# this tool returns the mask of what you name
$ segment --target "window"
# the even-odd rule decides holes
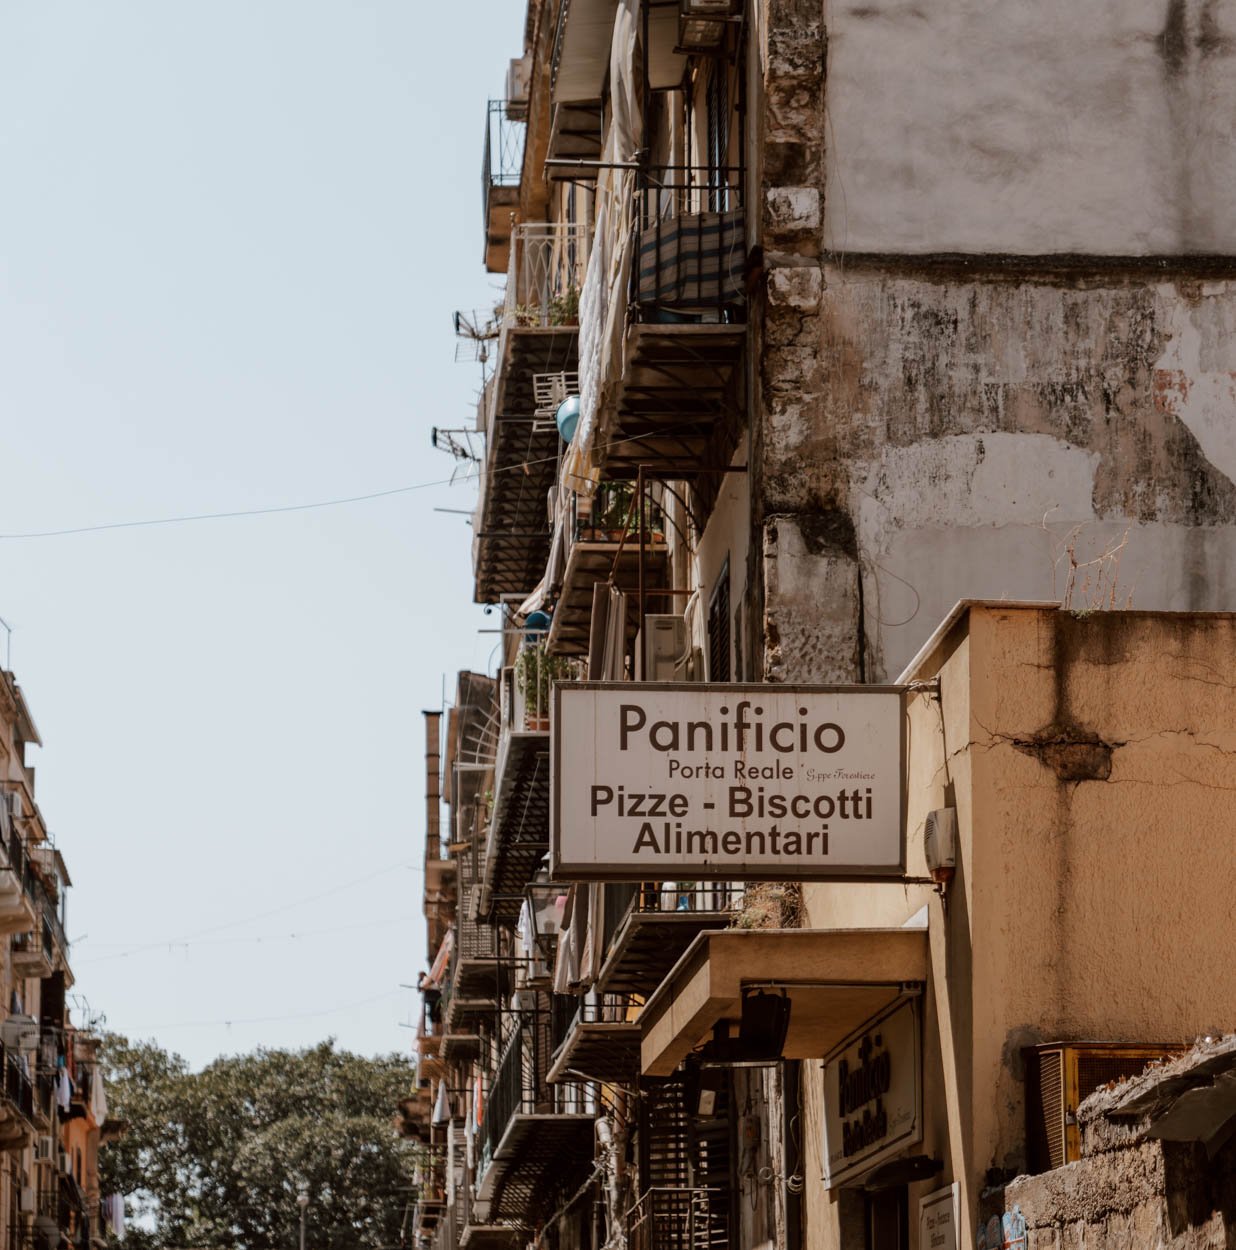
[[[866,1250],[908,1250],[908,1191],[904,1185],[866,1195]]]
[[[707,153],[709,189],[708,206],[710,211],[721,212],[728,210],[727,170],[729,155],[729,128],[730,116],[728,82],[728,67],[723,61],[713,60],[709,65],[706,84]]]
[[[728,558],[715,584],[709,600],[708,617],[708,679],[712,682],[729,682],[731,678],[730,576]]]

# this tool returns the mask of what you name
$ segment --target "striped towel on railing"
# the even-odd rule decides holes
[[[637,301],[685,311],[699,311],[742,302],[745,298],[744,283],[745,243],[744,217],[741,210],[687,214],[662,219],[645,228],[640,235]]]

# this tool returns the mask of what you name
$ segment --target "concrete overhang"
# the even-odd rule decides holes
[[[783,988],[791,1001],[790,1024],[782,1056],[795,1059],[821,1058],[911,987],[921,986],[927,980],[930,961],[927,930],[899,928],[854,930],[726,930],[701,933],[648,1001],[641,1015],[641,1071],[644,1076],[667,1076],[698,1046],[711,1038],[716,1024],[740,1019],[743,988]]]

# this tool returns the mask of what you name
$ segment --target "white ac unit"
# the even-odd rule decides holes
[[[59,1158],[60,1170],[64,1175],[71,1175],[73,1170],[71,1156],[67,1153],[62,1153]]]
[[[19,1192],[19,1211],[24,1214],[32,1214],[35,1210],[35,1189],[31,1186],[22,1186]]]
[[[25,1050],[37,1048],[39,1041],[39,1024],[33,1017],[14,1014],[0,1023],[0,1039],[6,1048],[16,1050]]]
[[[17,820],[23,819],[25,815],[23,798],[19,791],[10,791],[8,794],[8,801],[9,811],[12,819]]]
[[[40,1135],[36,1140],[36,1162],[47,1163],[54,1161],[55,1139],[49,1135]]]
[[[641,680],[650,682],[687,681],[698,680],[698,670],[701,666],[694,663],[694,652],[691,647],[685,618],[679,615],[653,614],[645,617],[644,628],[641,632],[639,653],[642,660]]]
[[[951,879],[956,867],[956,810],[952,808],[940,808],[928,813],[924,827],[924,852],[928,870],[936,881],[942,883]]]

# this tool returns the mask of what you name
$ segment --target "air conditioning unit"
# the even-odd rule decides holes
[[[506,82],[506,115],[513,120],[521,120],[527,116],[531,63],[526,57],[510,60]]]
[[[1184,1050],[1181,1045],[1095,1042],[1057,1042],[1024,1049],[1026,1093],[1026,1134],[1028,1170],[1033,1174],[1050,1170],[1080,1159],[1080,1136],[1076,1116],[1078,1105],[1099,1087],[1140,1074],[1151,1063],[1171,1058]]]
[[[39,1041],[39,1023],[32,1017],[24,1015],[11,1015],[0,1024],[0,1039],[7,1049],[24,1050],[37,1048]]]
[[[684,616],[665,614],[646,615],[636,654],[640,656],[642,669],[640,680],[651,682],[679,682],[698,681],[703,679],[702,653],[691,645]]]
[[[71,1175],[73,1170],[71,1156],[67,1153],[62,1153],[59,1157],[59,1169],[63,1175]]]
[[[927,867],[934,880],[940,885],[952,879],[956,865],[956,811],[952,808],[941,808],[928,813],[924,827],[924,849]]]
[[[19,1211],[24,1214],[32,1214],[35,1210],[35,1189],[31,1186],[21,1186],[19,1193]]]
[[[42,1163],[49,1163],[54,1161],[55,1141],[51,1135],[40,1135],[36,1140],[36,1161]]]
[[[741,13],[742,0],[680,0],[679,15],[679,49],[684,52],[711,52],[719,48],[724,41],[727,24]]]
[[[26,814],[24,808],[24,801],[20,792],[16,791],[11,791],[7,794],[9,811],[12,819],[16,820],[20,820],[24,818]]]

